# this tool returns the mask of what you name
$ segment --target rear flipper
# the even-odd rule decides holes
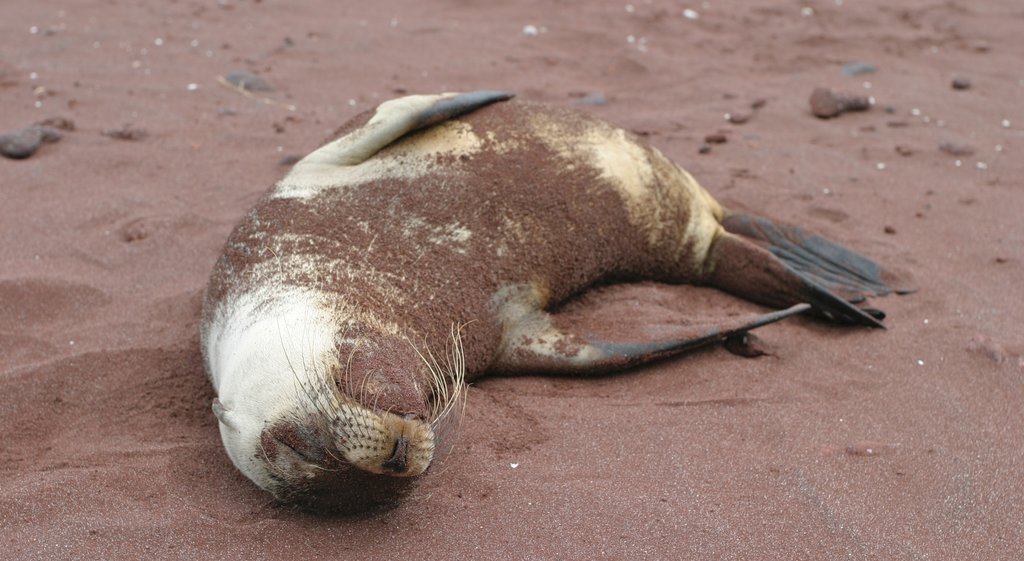
[[[728,337],[802,313],[810,309],[808,304],[798,304],[787,309],[760,315],[751,315],[725,319],[719,322],[690,325],[661,326],[661,336],[653,340],[638,342],[613,342],[566,331],[555,326],[549,313],[537,310],[523,315],[507,332],[502,350],[489,370],[495,373],[567,374],[586,375],[605,373],[664,358],[704,346],[724,341]]]
[[[709,254],[710,274],[707,280],[713,285],[756,302],[775,307],[789,306],[799,302],[809,302],[818,314],[834,321],[880,327],[885,314],[878,310],[858,308],[850,303],[859,303],[869,296],[882,296],[894,292],[902,294],[913,290],[889,286],[895,279],[873,261],[830,241],[794,226],[776,224],[764,218],[741,214],[731,214],[721,222],[725,230],[717,239]]]

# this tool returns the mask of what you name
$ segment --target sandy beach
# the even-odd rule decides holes
[[[32,154],[0,164],[0,559],[381,559],[677,559],[962,559],[1024,559],[1024,183],[1024,5],[1016,0],[617,1],[571,2],[450,0],[361,2],[241,0],[150,2],[37,0],[0,8],[0,134],[16,132]],[[886,330],[836,326],[802,316],[756,331],[770,355],[743,359],[718,346],[620,374],[589,379],[530,376],[484,379],[471,385],[455,448],[432,469],[412,496],[394,510],[341,518],[308,514],[274,502],[233,468],[221,445],[197,338],[202,291],[229,231],[265,190],[347,119],[397,95],[479,89],[505,89],[524,99],[580,109],[634,132],[692,173],[724,204],[812,229],[909,276],[919,291],[872,301],[887,313]],[[601,290],[581,301],[613,310],[652,299],[663,313],[703,318],[764,309],[711,289],[643,283]],[[816,88],[870,98],[871,108],[824,119],[812,115],[809,99]],[[258,76],[268,88],[242,91],[222,79],[233,71]]]

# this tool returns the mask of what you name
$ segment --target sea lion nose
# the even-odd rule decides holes
[[[381,465],[383,468],[398,474],[405,472],[408,468],[408,453],[409,443],[407,438],[403,435],[398,437],[396,441],[392,457]]]

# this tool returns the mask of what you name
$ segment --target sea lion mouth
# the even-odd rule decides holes
[[[380,466],[396,474],[404,474],[408,469],[409,440],[403,435],[396,440],[394,450],[391,457]]]

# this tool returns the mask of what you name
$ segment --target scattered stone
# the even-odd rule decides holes
[[[751,102],[750,107],[754,110],[758,110],[762,108],[767,104],[767,100],[764,98],[758,98]]]
[[[900,155],[906,157],[913,155],[913,150],[909,147],[905,145],[895,145],[895,151]]]
[[[722,144],[726,143],[728,139],[726,135],[721,132],[715,132],[717,133],[712,133],[705,136],[704,141],[707,144]]]
[[[272,91],[273,87],[267,82],[260,77],[250,72],[243,70],[239,70],[227,74],[223,76],[224,80],[233,85],[243,90],[252,92],[255,91]]]
[[[951,87],[956,90],[966,90],[972,88],[972,83],[970,79],[963,77],[955,77],[951,83]]]
[[[707,154],[711,152],[711,145],[705,143],[704,144],[703,143],[697,151],[701,154]]]
[[[724,347],[731,353],[735,355],[747,358],[753,358],[766,355],[772,355],[772,348],[756,335],[749,332],[742,332],[727,337],[724,342]]]
[[[31,157],[43,143],[52,143],[60,140],[61,134],[56,128],[40,125],[33,125],[23,129],[0,135],[0,154],[11,159],[25,159]]]
[[[890,225],[886,225],[883,230],[886,234],[892,235],[896,233],[896,229],[892,226]]]
[[[76,126],[73,120],[63,117],[50,117],[36,123],[39,126],[51,127],[57,129],[68,131],[72,131],[76,130]]]
[[[122,241],[129,243],[140,241],[146,238],[150,235],[150,231],[146,224],[146,220],[141,218],[130,221],[121,228],[121,235]]]
[[[897,111],[895,107],[891,105],[887,105],[886,107],[885,105],[884,111],[889,114],[893,114]]]
[[[997,364],[1001,364],[1007,360],[1007,354],[1003,346],[987,337],[979,334],[973,337],[966,347],[968,351],[985,357]]]
[[[964,157],[973,155],[976,151],[972,145],[955,143],[950,141],[946,141],[939,144],[939,149],[943,152],[953,156]]]
[[[608,104],[608,98],[603,93],[598,92],[586,95],[577,100],[577,105],[592,105],[596,106]]]
[[[300,161],[304,157],[301,155],[296,155],[287,155],[283,157],[279,160],[278,164],[282,166],[291,166],[295,164]]]
[[[871,105],[869,98],[865,96],[841,94],[832,91],[826,88],[816,88],[812,93],[809,100],[812,113],[817,117],[825,119],[835,117],[845,112],[856,111],[863,111],[869,109]]]
[[[726,120],[731,123],[736,124],[741,124],[745,123],[751,119],[752,114],[748,112],[730,112],[725,115]]]
[[[846,76],[856,76],[868,74],[871,74],[877,71],[877,67],[871,64],[865,63],[850,63],[842,66],[842,73]]]
[[[129,124],[125,124],[121,128],[115,129],[109,129],[102,132],[103,135],[119,140],[132,141],[139,141],[148,137],[148,132],[144,129],[133,126]]]

